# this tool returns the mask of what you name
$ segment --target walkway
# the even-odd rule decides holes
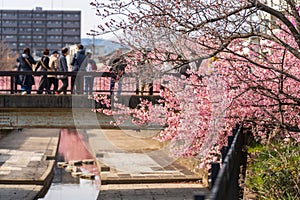
[[[54,159],[55,157],[59,139],[59,129],[25,129],[21,131],[14,130],[14,131],[2,137],[0,141],[0,200],[30,200],[34,199],[38,196],[43,195],[44,192],[47,191],[47,187],[51,182],[52,169],[54,165]]]
[[[114,200],[121,199],[136,200],[145,199],[167,199],[174,200],[193,199],[193,194],[208,191],[201,183],[203,177],[200,171],[197,173],[194,172],[195,163],[193,159],[176,159],[168,154],[170,146],[168,143],[161,143],[151,138],[158,133],[158,130],[142,130],[138,131],[130,130],[107,130],[109,129],[95,130],[86,130],[89,143],[101,167],[101,179],[102,183],[99,195],[98,200],[107,199]]]

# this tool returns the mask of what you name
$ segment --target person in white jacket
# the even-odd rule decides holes
[[[56,75],[49,75],[47,76],[48,78],[48,91],[51,91],[52,94],[55,94],[58,89],[58,80]],[[58,71],[58,61],[59,55],[58,51],[53,51],[50,57],[49,66],[50,70],[47,71],[54,71],[52,72]],[[52,84],[53,86],[53,90],[51,90]]]

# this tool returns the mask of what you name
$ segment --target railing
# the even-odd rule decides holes
[[[18,75],[33,75],[35,80],[35,85],[32,86],[32,91],[33,93],[37,91],[42,74],[43,75],[67,75],[69,80],[68,88],[67,89],[67,93],[71,93],[71,76],[75,76],[80,77],[92,75],[94,77],[93,94],[97,93],[100,94],[110,94],[110,82],[111,78],[109,72],[49,72],[45,72],[39,71],[35,72],[15,71],[0,71],[0,93],[11,94],[17,93],[21,91],[20,85],[17,85],[14,78]],[[139,81],[133,74],[127,73],[122,77],[122,88],[121,90],[122,94],[132,95],[136,94],[140,94],[142,91],[139,90]],[[154,80],[152,84],[152,91],[150,91],[150,95],[158,95],[161,85],[161,80]],[[119,82],[116,82],[114,92],[117,92]],[[59,87],[63,84],[59,81]],[[82,85],[84,84],[82,81]]]
[[[220,168],[220,163],[211,163],[211,188],[209,198],[204,195],[195,195],[193,200],[202,200],[206,199],[215,200],[235,200],[242,199],[243,195],[243,189],[240,185],[240,181],[242,181],[245,176],[247,153],[245,150],[245,146],[247,143],[247,135],[244,131],[242,125],[237,125],[233,130],[233,135],[228,137],[228,146],[224,146],[221,150],[222,158],[222,168]]]

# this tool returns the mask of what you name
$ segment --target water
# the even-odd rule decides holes
[[[70,163],[72,161],[81,161],[87,159],[89,160],[94,159],[92,155],[89,150],[87,142],[84,139],[83,135],[75,130],[62,129],[61,131],[59,147],[54,170],[54,177],[51,185],[47,193],[44,197],[38,200],[64,200],[68,199],[77,200],[85,199],[86,200],[96,200],[99,192],[100,185],[100,181],[98,172],[96,164],[84,164],[77,166],[76,171],[85,174],[94,174],[95,176],[94,180],[89,180],[83,179],[79,177],[73,177],[71,173],[66,171],[66,168],[59,168],[57,165],[58,161],[60,163],[66,162]]]

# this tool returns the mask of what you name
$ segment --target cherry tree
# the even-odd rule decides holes
[[[13,66],[14,68],[16,64],[17,53],[12,52],[11,50],[5,42],[1,41],[0,42],[0,69],[5,71],[6,70],[12,70]]]
[[[233,124],[236,119],[242,119],[254,128],[253,133],[257,134],[260,140],[266,142],[273,138],[291,137],[299,141],[299,126],[300,122],[299,109],[299,85],[300,87],[299,78],[300,77],[299,70],[298,59],[284,48],[276,43],[269,40],[262,40],[260,45],[253,45],[247,46],[249,57],[242,57],[236,53],[243,47],[243,41],[237,40],[232,43],[232,49],[228,48],[233,52],[220,54],[220,61],[216,63],[216,69],[222,73],[226,96],[230,100],[226,110],[226,118],[228,122],[232,121]],[[278,32],[278,38],[287,38],[286,33]],[[263,50],[258,52],[257,49]]]
[[[158,122],[166,125],[164,130],[158,135],[156,139],[173,141],[173,154],[192,156],[198,155],[212,159],[210,151],[219,148],[235,123],[243,122],[253,128],[253,132],[258,139],[265,142],[273,138],[293,138],[299,142],[300,123],[299,112],[300,98],[299,94],[300,78],[299,70],[300,46],[300,21],[298,1],[282,0],[277,4],[272,1],[246,0],[214,0],[210,1],[196,0],[144,0],[111,0],[104,4],[99,1],[93,1],[91,5],[97,7],[97,13],[104,23],[98,25],[97,34],[114,33],[122,42],[136,51],[140,49],[151,48],[154,53],[152,57],[155,61],[152,67],[159,71],[160,76],[155,76],[164,80],[161,84],[165,87],[161,92],[162,100],[160,105],[151,105],[147,102],[143,102],[140,108],[148,108],[128,112],[142,123],[147,123],[160,117],[154,118],[150,116],[163,116],[164,120]],[[189,77],[175,77],[166,75],[163,66],[167,63],[175,69],[181,68],[184,63],[196,64],[189,72]],[[131,69],[140,67],[132,62]]]

